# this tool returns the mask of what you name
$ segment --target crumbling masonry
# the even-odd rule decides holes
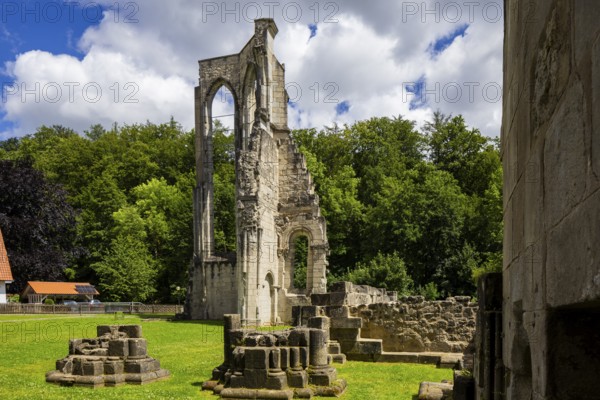
[[[71,339],[69,343],[69,356],[56,361],[56,370],[46,373],[46,381],[50,383],[88,387],[117,386],[127,383],[132,384],[145,384],[169,377],[169,371],[160,368],[160,362],[147,354],[147,342],[142,336],[142,329],[140,325],[99,325],[97,329],[97,338]]]
[[[255,20],[255,34],[239,53],[200,61],[200,81],[195,90],[197,186],[194,193],[195,260],[191,269],[185,313],[190,319],[220,319],[224,314],[239,313],[244,324],[265,324],[291,321],[291,306],[310,304],[310,294],[326,292],[326,257],[328,250],[325,221],[320,213],[319,202],[303,157],[293,141],[287,123],[287,94],[285,90],[285,68],[276,58],[273,52],[274,39],[278,30],[272,18]],[[236,183],[236,225],[237,247],[235,254],[216,254],[214,241],[213,131],[212,101],[218,90],[224,86],[232,93],[235,112],[234,123]],[[306,288],[295,288],[293,283],[294,240],[301,235],[306,235],[309,241]]]
[[[242,329],[239,315],[224,315],[225,324],[224,335],[224,362],[218,367],[214,369],[212,379],[203,383],[203,390],[210,390],[224,398],[247,399],[279,399],[310,398],[314,395],[323,396],[339,396],[345,391],[346,381],[337,377],[337,370],[331,366],[332,357],[329,353],[329,338],[330,318],[323,316],[313,317],[308,320],[308,327],[301,327],[279,331],[255,331]]]

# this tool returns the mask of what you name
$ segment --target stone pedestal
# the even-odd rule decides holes
[[[69,343],[69,355],[65,358],[56,362],[56,370],[48,372],[46,376],[46,382],[66,385],[85,386],[94,388],[104,386],[117,386],[125,383],[138,384],[144,384],[168,377],[170,372],[160,368],[160,362],[148,356],[147,351],[147,340],[141,337],[141,326],[133,325],[112,325],[108,326],[98,326],[97,330],[99,337],[92,339],[72,339]]]
[[[270,332],[230,330],[231,324],[226,324],[225,337],[231,337],[236,332],[242,334],[238,342],[244,345],[232,346],[230,367],[224,370],[220,367],[213,370],[213,380],[203,383],[203,390],[210,390],[224,398],[248,399],[287,398],[310,398],[314,395],[325,396],[338,396],[345,390],[346,384],[344,380],[337,378],[337,370],[330,365],[331,360],[328,353],[329,339],[329,317],[316,317],[311,320],[311,328],[297,328],[281,331]],[[227,315],[225,319],[232,320]],[[227,346],[226,351],[231,350]]]

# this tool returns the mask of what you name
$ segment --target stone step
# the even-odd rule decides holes
[[[418,400],[444,400],[451,399],[453,392],[452,393],[453,385],[448,382],[436,383],[438,382],[422,382],[419,387]]]
[[[341,347],[338,341],[330,341],[328,345],[328,353],[333,355],[334,354],[341,354]]]
[[[347,359],[345,354],[331,354],[332,360],[332,362],[336,363],[343,364],[345,363]]]
[[[341,345],[343,350],[346,346],[350,349],[344,353],[346,354],[348,360],[359,361],[376,361],[376,358],[380,356],[382,352],[382,339],[367,339],[361,338],[357,341],[350,343],[351,347],[347,346]]]
[[[450,353],[428,352],[382,352],[375,360],[379,362],[387,362],[432,364],[436,365],[441,368],[458,368],[462,363],[463,353]]]

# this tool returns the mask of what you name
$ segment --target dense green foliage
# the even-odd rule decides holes
[[[293,286],[296,288],[306,288],[307,284],[307,273],[308,259],[309,255],[308,250],[309,245],[307,236],[301,235],[294,240],[293,247]]]
[[[345,276],[349,281],[387,289],[397,291],[399,295],[408,295],[413,293],[413,281],[407,273],[403,260],[399,257],[397,252],[386,255],[379,253],[367,263],[358,262],[356,267]]]
[[[476,129],[469,129],[461,116],[450,118],[437,112],[420,133],[412,122],[401,118],[375,118],[344,127],[295,131],[294,136],[307,158],[307,165],[313,176],[328,225],[328,234],[331,250],[329,261],[330,282],[343,279],[390,289],[405,293],[412,290],[430,297],[465,294],[471,295],[474,291],[473,275],[499,268],[501,261],[502,227],[501,166],[497,141],[485,137]]]
[[[108,131],[97,125],[93,127],[82,136],[69,129],[60,126],[42,127],[33,135],[0,143],[0,159],[28,160],[52,182],[59,184],[66,190],[69,204],[77,211],[77,238],[64,236],[86,251],[62,267],[67,278],[99,284],[105,299],[126,301],[143,300],[177,301],[172,296],[172,286],[186,286],[186,274],[192,255],[192,192],[194,185],[195,168],[193,132],[185,132],[172,120],[169,124],[156,125],[151,124],[116,127]],[[61,279],[63,273],[39,277],[50,280]]]
[[[329,282],[344,279],[406,293],[421,293],[429,298],[474,293],[473,276],[498,268],[501,263],[502,221],[501,182],[502,174],[497,141],[482,136],[477,129],[469,128],[461,116],[448,117],[436,112],[433,120],[419,131],[412,122],[402,118],[374,118],[348,126],[294,131],[293,135],[305,156],[319,195],[323,214],[326,218],[331,253],[329,257]],[[192,195],[195,165],[193,132],[184,132],[179,125],[173,121],[163,125],[146,124],[107,129],[95,125],[82,136],[64,127],[42,127],[32,136],[0,142],[0,160],[28,160],[52,185],[61,185],[66,190],[69,205],[77,211],[76,232],[63,236],[82,251],[58,268],[70,279],[85,280],[98,284],[106,300],[177,301],[174,287],[186,287],[186,272],[192,257]],[[219,252],[235,251],[235,195],[234,138],[215,120],[213,165],[214,169],[215,247]],[[299,241],[294,280],[297,287],[305,287],[307,244]],[[48,274],[47,279],[56,279],[59,275]]]

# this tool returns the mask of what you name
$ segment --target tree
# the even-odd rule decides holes
[[[415,130],[413,122],[400,118],[374,118],[341,128],[336,126],[318,131],[313,129],[294,131],[293,135],[305,157],[319,195],[322,212],[326,219],[331,253],[329,257],[329,280],[338,280],[362,266],[362,273],[367,274],[365,266],[380,254],[392,254],[396,252],[420,291],[425,292],[431,297],[472,292],[474,288],[470,275],[482,268],[498,265],[502,234],[501,167],[497,143],[481,135],[477,129],[468,128],[462,116],[452,117],[436,112],[432,121],[426,124],[422,132]]]
[[[399,295],[407,295],[411,293],[413,289],[413,282],[406,269],[404,262],[399,256],[397,252],[386,254],[379,253],[367,263],[358,263],[356,268],[347,274],[345,278],[350,281],[357,284],[362,284],[384,288],[390,291],[397,291]]]
[[[468,129],[463,117],[459,115],[455,117],[445,116],[438,111],[434,115],[434,121],[426,124],[424,129],[428,135],[431,160],[436,167],[452,174],[465,194],[481,196],[489,186],[492,175],[500,166],[499,153],[494,147],[492,140],[480,134],[478,129]]]
[[[145,244],[138,238],[130,236],[120,235],[112,241],[110,248],[104,255],[101,261],[92,266],[99,278],[99,285],[105,299],[112,301],[136,301],[143,302],[150,298],[156,291],[156,265]]]
[[[296,238],[293,245],[293,286],[296,288],[306,288],[307,284],[307,276],[308,254],[308,249],[309,245],[307,236],[302,235]]]
[[[194,178],[189,176],[180,183],[170,186],[164,178],[153,179],[132,189],[133,203],[125,205],[113,214],[114,222],[113,234],[118,238],[127,237],[144,244],[146,251],[152,256],[155,272],[158,277],[157,294],[168,299],[171,295],[171,286],[183,285],[189,261],[192,254],[192,215],[191,186]]]
[[[186,271],[192,255],[192,190],[195,184],[194,173],[194,131],[184,131],[173,119],[165,124],[137,124],[120,127],[114,126],[108,131],[99,125],[93,125],[83,136],[61,126],[41,127],[32,135],[0,143],[0,159],[29,160],[51,182],[62,185],[68,193],[67,200],[72,207],[81,211],[77,218],[77,244],[87,250],[85,257],[78,257],[67,270],[68,278],[95,282],[99,279],[93,266],[103,260],[121,231],[135,232],[135,226],[124,227],[127,223],[133,224],[136,220],[118,221],[113,214],[122,210],[124,216],[143,218],[145,241],[153,241],[147,247],[152,255],[158,254],[157,265],[161,278],[157,280],[157,290],[154,295],[165,301],[172,301],[169,285],[185,286],[187,282]],[[152,204],[147,215],[141,215],[136,202],[142,198],[134,189],[153,180],[164,180],[156,190],[162,189],[166,186],[177,189],[179,210],[174,212],[166,211],[157,203]],[[165,215],[167,219],[169,241],[158,243],[163,239],[160,220]],[[145,230],[151,220],[153,229]],[[149,189],[148,197],[154,191]]]
[[[66,193],[60,185],[49,183],[40,172],[34,169],[29,161],[21,161],[1,160],[0,165],[0,223],[15,280],[9,288],[14,292],[20,292],[29,280],[37,280],[56,281],[64,279],[64,270],[82,253],[82,249],[76,246],[76,213],[66,200]]]

